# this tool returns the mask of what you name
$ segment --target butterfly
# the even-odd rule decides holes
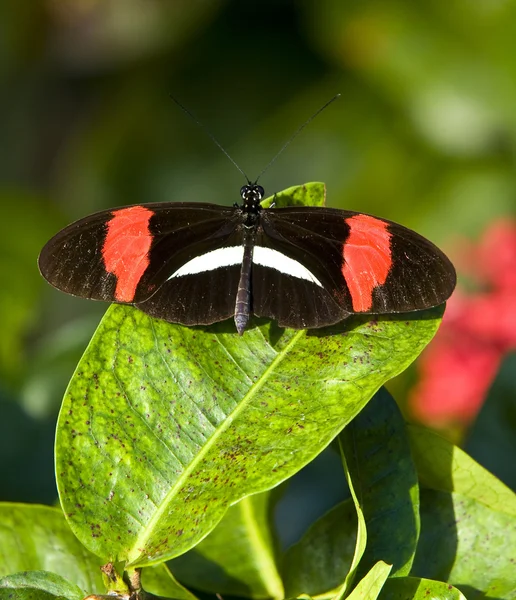
[[[226,207],[207,203],[159,203],[135,205],[98,212],[71,224],[55,235],[44,247],[39,258],[39,267],[44,279],[60,290],[84,298],[129,304],[154,317],[186,325],[208,325],[233,317],[238,334],[244,333],[252,315],[276,320],[280,326],[299,329],[318,328],[335,324],[354,314],[381,314],[402,313],[430,308],[446,302],[455,287],[456,273],[451,261],[432,243],[415,232],[391,221],[358,212],[311,206],[262,207],[264,188],[256,183],[249,182],[240,189],[241,203]]]

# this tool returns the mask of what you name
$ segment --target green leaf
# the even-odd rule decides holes
[[[376,600],[382,589],[393,566],[387,564],[382,561],[377,562],[357,585],[350,595],[348,596],[349,600]]]
[[[69,600],[82,600],[85,592],[59,575],[45,571],[25,571],[8,576],[0,579],[0,600],[47,600],[59,598],[63,598]]]
[[[409,424],[408,429],[413,457],[416,465],[420,481],[425,486],[434,490],[449,492],[458,492],[498,512],[504,513],[509,516],[516,517],[516,495],[496,477],[472,459],[469,455],[459,448],[433,432],[422,427]]]
[[[516,554],[516,531],[514,518],[506,513],[495,510],[472,498],[462,494],[423,489],[421,493],[421,517],[422,525],[419,543],[411,575],[440,580],[457,586],[467,593],[468,600],[481,599],[491,586],[499,591],[493,597],[506,598],[506,593],[516,591],[514,561]]]
[[[73,531],[90,550],[107,559],[128,561],[133,566],[142,566],[178,556],[194,546],[213,529],[230,506],[245,496],[271,488],[292,475],[315,457],[361,409],[383,382],[403,371],[434,335],[443,309],[370,321],[364,317],[351,319],[335,328],[312,332],[279,329],[274,322],[248,329],[242,337],[235,335],[233,325],[224,322],[205,329],[184,327],[155,320],[130,306],[110,307],[77,369],[65,397],[59,419],[56,443],[56,472],[61,500]]]
[[[341,586],[351,568],[357,536],[357,515],[353,501],[349,499],[337,505],[316,521],[299,541],[288,549],[284,557],[282,574],[285,587],[286,597],[296,597],[303,593],[313,596],[327,595]]]
[[[101,576],[99,559],[87,551],[72,533],[60,509],[43,506],[6,503],[0,503],[0,577],[23,571],[47,571],[63,577],[85,591],[102,593],[105,588]]]
[[[421,501],[422,529],[412,574],[418,576],[441,580],[456,585],[465,591],[469,600],[483,598],[484,594],[491,593],[492,597],[511,598],[516,591],[514,576],[514,558],[516,554],[516,531],[514,527],[514,519],[516,515],[516,495],[463,451],[439,436],[421,427],[409,426],[412,450],[421,483],[430,489],[423,490]]]
[[[284,598],[283,585],[276,564],[276,543],[271,526],[271,492],[265,492],[247,497],[231,507],[214,530],[192,550],[169,563],[169,567],[177,578],[187,585],[206,592],[253,598]]]
[[[395,402],[383,387],[365,407],[341,433],[340,438],[353,485],[365,518],[367,529],[367,546],[358,570],[363,575],[381,559],[393,565],[392,576],[408,575],[416,549],[419,532],[419,495],[417,475],[412,459],[403,418]]]
[[[147,592],[159,596],[176,600],[197,600],[196,596],[178,582],[165,564],[161,564],[153,567],[143,568],[141,577],[142,588]]]
[[[388,578],[379,596],[380,600],[427,600],[431,599],[446,600],[466,600],[465,596],[458,589],[443,582],[413,577],[401,577],[397,578]]]
[[[16,581],[21,589],[24,580],[19,572],[47,572],[51,575],[60,576],[87,593],[105,593],[105,586],[100,569],[101,563],[98,557],[88,552],[73,534],[60,509],[44,506],[7,503],[0,503],[0,577],[4,577],[6,582]],[[164,565],[143,569],[142,578],[146,591],[180,600],[196,600],[194,596],[179,584]],[[45,575],[33,581],[51,581]],[[20,590],[17,594],[32,594],[37,592]],[[16,580],[11,579],[14,574],[18,574]],[[38,597],[45,592],[39,590]]]
[[[324,183],[316,182],[311,182],[303,185],[293,186],[275,194],[275,195],[264,199],[261,203],[262,208],[269,208],[273,203],[275,208],[279,208],[291,206],[315,206],[324,207],[326,198],[326,187]]]
[[[357,530],[355,548],[350,569],[335,596],[336,600],[342,600],[348,593],[355,579],[357,571],[367,546],[367,539],[368,533],[364,514],[361,503],[357,495],[352,475],[347,463],[344,448],[344,439],[341,433],[339,440],[339,447],[346,478],[353,502],[357,517]]]

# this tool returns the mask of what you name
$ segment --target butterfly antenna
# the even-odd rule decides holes
[[[188,116],[202,129],[205,131],[210,138],[215,144],[226,156],[240,172],[244,177],[248,183],[251,184],[251,182],[244,171],[241,168],[229,154],[205,125],[201,122],[184,106],[177,100],[174,96],[170,95],[171,98],[176,104]]]
[[[278,152],[261,172],[254,182],[256,184],[262,176],[276,160],[290,144],[301,132],[308,124],[312,121],[324,110],[332,103],[342,95],[339,93],[332,98],[321,107],[300,126],[294,133],[284,144]]]

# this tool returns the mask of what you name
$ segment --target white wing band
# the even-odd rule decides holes
[[[264,247],[256,246],[253,252],[253,262],[259,265],[273,269],[290,276],[309,281],[317,285],[322,288],[323,286],[319,280],[303,265],[299,262],[274,249]]]
[[[244,250],[244,246],[231,246],[217,249],[198,256],[187,262],[170,276],[169,279],[211,271],[221,268],[241,264],[243,259]],[[287,275],[312,282],[322,288],[323,286],[319,280],[303,265],[299,262],[274,249],[259,246],[255,246],[253,250],[253,263],[268,268],[273,269]]]
[[[198,256],[192,259],[186,263],[170,276],[169,279],[189,275],[215,270],[222,267],[231,266],[242,263],[244,251],[244,246],[231,246],[217,249]]]

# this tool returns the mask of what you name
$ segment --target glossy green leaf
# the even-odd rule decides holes
[[[91,593],[103,593],[105,589],[99,568],[101,563],[97,557],[88,552],[73,534],[59,509],[44,506],[7,503],[1,503],[0,508],[0,577],[14,574],[23,571],[47,571],[63,577],[85,591]]]
[[[419,532],[419,501],[417,473],[411,457],[409,441],[406,434],[405,423],[398,407],[388,392],[383,387],[365,407],[341,433],[340,438],[353,485],[365,518],[367,529],[367,545],[359,567],[359,576],[363,577],[378,561],[383,560],[393,565],[392,576],[408,575],[415,553]]]
[[[276,541],[273,534],[272,523],[273,493],[263,492],[245,498],[230,508],[214,530],[192,550],[169,563],[170,569],[179,580],[189,586],[207,592],[252,598],[284,598],[283,584],[276,563]]]
[[[61,576],[71,586],[76,586],[88,594],[102,594],[107,591],[100,570],[101,562],[98,557],[88,552],[73,534],[60,509],[45,506],[8,503],[0,503],[0,578],[4,576],[6,583],[4,587],[10,587],[13,581],[21,589],[15,593],[27,598],[34,594],[39,597],[43,594],[53,594],[49,587],[46,592],[43,585],[36,593],[30,585],[25,591],[22,584],[25,579],[18,573],[48,573],[55,576],[58,584]],[[146,591],[178,600],[196,600],[194,596],[179,584],[163,564],[143,569],[142,581]],[[38,575],[34,581],[54,581],[45,575]],[[17,579],[11,579],[15,573]]]
[[[221,323],[204,330],[179,326],[152,319],[130,306],[111,306],[71,380],[60,414],[56,442],[56,470],[61,500],[73,531],[90,550],[109,560],[125,560],[137,567],[177,556],[194,546],[214,528],[229,506],[245,496],[268,489],[286,479],[315,457],[367,402],[380,385],[403,370],[415,358],[435,333],[443,309],[370,321],[363,317],[349,320],[338,327],[312,332],[279,329],[274,322],[248,329],[242,337],[235,335],[232,323]]]
[[[414,425],[409,425],[408,430],[412,452],[420,480],[423,485],[434,490],[448,492],[457,492],[486,506],[497,512],[504,513],[509,516],[516,517],[516,495],[498,479],[475,461],[465,452],[445,439],[431,431],[422,427]]]
[[[197,600],[196,596],[178,582],[165,564],[160,564],[155,566],[142,569],[141,581],[142,587],[146,592],[166,598],[171,598],[175,600]]]
[[[510,598],[516,591],[514,575],[514,559],[516,555],[516,530],[514,526],[516,511],[516,495],[494,476],[477,463],[463,451],[434,433],[418,426],[409,426],[411,446],[421,483],[427,487],[423,492],[421,507],[422,529],[412,575],[445,581],[458,586],[470,600],[481,598],[492,589],[491,597]]]
[[[327,595],[341,586],[351,568],[357,536],[357,515],[354,504],[351,498],[334,507],[314,523],[300,540],[286,551],[283,562],[282,575],[285,587],[286,597],[295,597],[303,593],[313,596]]]
[[[346,597],[350,600],[375,600],[377,599],[392,568],[392,566],[385,563],[382,561],[378,561],[360,581],[352,592]]]
[[[0,580],[0,600],[40,600],[62,598],[69,600],[82,600],[85,594],[79,587],[71,583],[59,575],[45,571],[26,571],[7,576]]]
[[[446,600],[466,600],[465,596],[458,589],[443,582],[413,577],[401,577],[397,578],[388,578],[379,596],[379,600],[427,600],[431,599]]]
[[[363,556],[367,547],[368,534],[366,521],[361,500],[358,495],[352,471],[349,468],[345,452],[346,438],[343,431],[339,437],[339,447],[343,466],[357,517],[357,529],[355,547],[349,571],[340,587],[335,594],[335,600],[342,600],[349,592],[353,584]]]
[[[419,543],[411,575],[447,582],[460,588],[469,600],[480,600],[489,592],[493,598],[508,599],[516,592],[516,584],[514,562],[516,555],[516,531],[514,517],[504,512],[493,509],[475,499],[464,494],[421,489],[421,517],[422,525]]]
[[[326,194],[326,187],[324,183],[318,182],[311,182],[303,185],[293,186],[275,194],[265,199],[261,202],[262,207],[267,208],[274,204],[274,208],[279,208],[291,206],[317,206],[321,207],[325,206]]]

